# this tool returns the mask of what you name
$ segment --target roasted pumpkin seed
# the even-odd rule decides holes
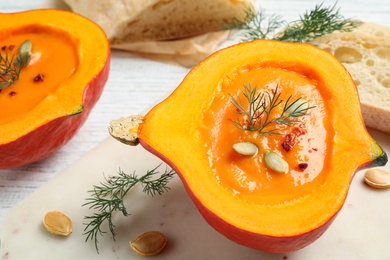
[[[266,166],[270,169],[280,173],[286,173],[288,169],[288,163],[280,156],[277,153],[273,152],[266,152],[264,156],[264,159]]]
[[[56,211],[52,211],[45,214],[43,221],[43,224],[46,229],[51,233],[57,235],[67,236],[72,233],[72,223],[70,219],[64,214],[60,212]]]
[[[250,142],[240,142],[233,145],[233,149],[238,153],[244,155],[249,155],[247,156],[254,155],[257,153],[258,149],[256,145]]]
[[[166,236],[162,233],[158,231],[149,231],[140,235],[136,238],[134,240],[130,241],[130,246],[134,251],[143,256],[152,256],[157,254],[163,250],[166,245],[167,241],[167,240]]]
[[[376,188],[390,188],[390,173],[379,169],[374,168],[366,171],[364,178],[364,181],[370,186]]]

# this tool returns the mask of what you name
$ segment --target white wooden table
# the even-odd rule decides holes
[[[50,180],[108,137],[107,126],[109,121],[125,115],[142,112],[179,84],[189,69],[177,66],[169,65],[133,56],[125,52],[113,51],[112,55],[110,76],[102,96],[90,115],[87,121],[74,138],[49,159],[16,169],[10,169],[0,170],[0,224],[7,211]],[[345,17],[355,18],[380,24],[390,26],[390,2],[386,0],[367,1],[363,0],[339,0],[337,4]],[[322,1],[302,0],[262,0],[258,3],[268,13],[278,14],[290,21],[295,19],[306,10],[313,8],[316,3],[321,3]],[[12,12],[38,8],[45,4],[45,0],[18,0],[6,1],[2,0],[0,4],[0,12]],[[325,6],[333,5],[335,1],[324,1]]]

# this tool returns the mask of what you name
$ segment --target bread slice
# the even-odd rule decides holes
[[[64,0],[70,7],[73,11],[81,14],[91,19],[101,26],[113,44],[120,44],[124,42],[155,41],[165,41],[185,38],[223,29],[222,25],[232,18],[244,19],[248,8],[253,8],[255,0],[120,0],[106,0],[102,1],[90,0]]]
[[[318,38],[312,41],[313,44],[333,54],[345,67],[349,71],[357,86],[361,104],[362,113],[366,126],[375,129],[388,133],[390,133],[390,38],[385,36],[390,35],[390,28],[379,26],[372,24],[364,24],[352,32],[337,32],[324,36]],[[349,108],[347,103],[345,109]]]

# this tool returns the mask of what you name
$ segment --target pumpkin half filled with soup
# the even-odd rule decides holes
[[[110,48],[108,40],[101,28],[91,21],[75,13],[51,9],[43,9],[12,13],[0,13],[1,20],[0,29],[0,169],[7,168],[14,168],[42,160],[52,155],[73,137],[87,119],[90,112],[100,97],[108,77],[110,65]]]
[[[141,145],[164,160],[178,173],[194,203],[209,224],[228,238],[240,244],[257,249],[272,252],[287,252],[299,249],[313,242],[324,233],[342,207],[347,195],[351,179],[359,168],[386,164],[387,157],[383,150],[367,132],[362,119],[357,91],[353,81],[343,66],[330,54],[308,44],[288,43],[273,41],[259,40],[231,46],[212,55],[190,71],[178,88],[169,97],[148,111],[138,129],[138,139]]]

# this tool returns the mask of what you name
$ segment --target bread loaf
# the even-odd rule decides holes
[[[385,26],[368,22],[364,22],[353,31],[358,32],[364,33],[371,36],[382,37],[390,38],[390,27]]]
[[[246,14],[247,8],[253,7],[254,0],[119,0],[64,0],[70,7],[73,11],[81,14],[91,19],[101,26],[113,44],[119,44],[125,42],[156,41],[163,41],[174,40],[189,37],[223,29],[222,25],[232,18],[243,20]]]
[[[390,28],[369,23],[364,23],[352,32],[335,32],[331,34],[317,38],[312,43],[317,46],[330,52],[341,62],[349,72],[354,80],[357,86],[361,103],[362,113],[366,126],[375,129],[388,133],[390,133],[390,36]],[[344,109],[348,109],[348,104],[346,104]]]

